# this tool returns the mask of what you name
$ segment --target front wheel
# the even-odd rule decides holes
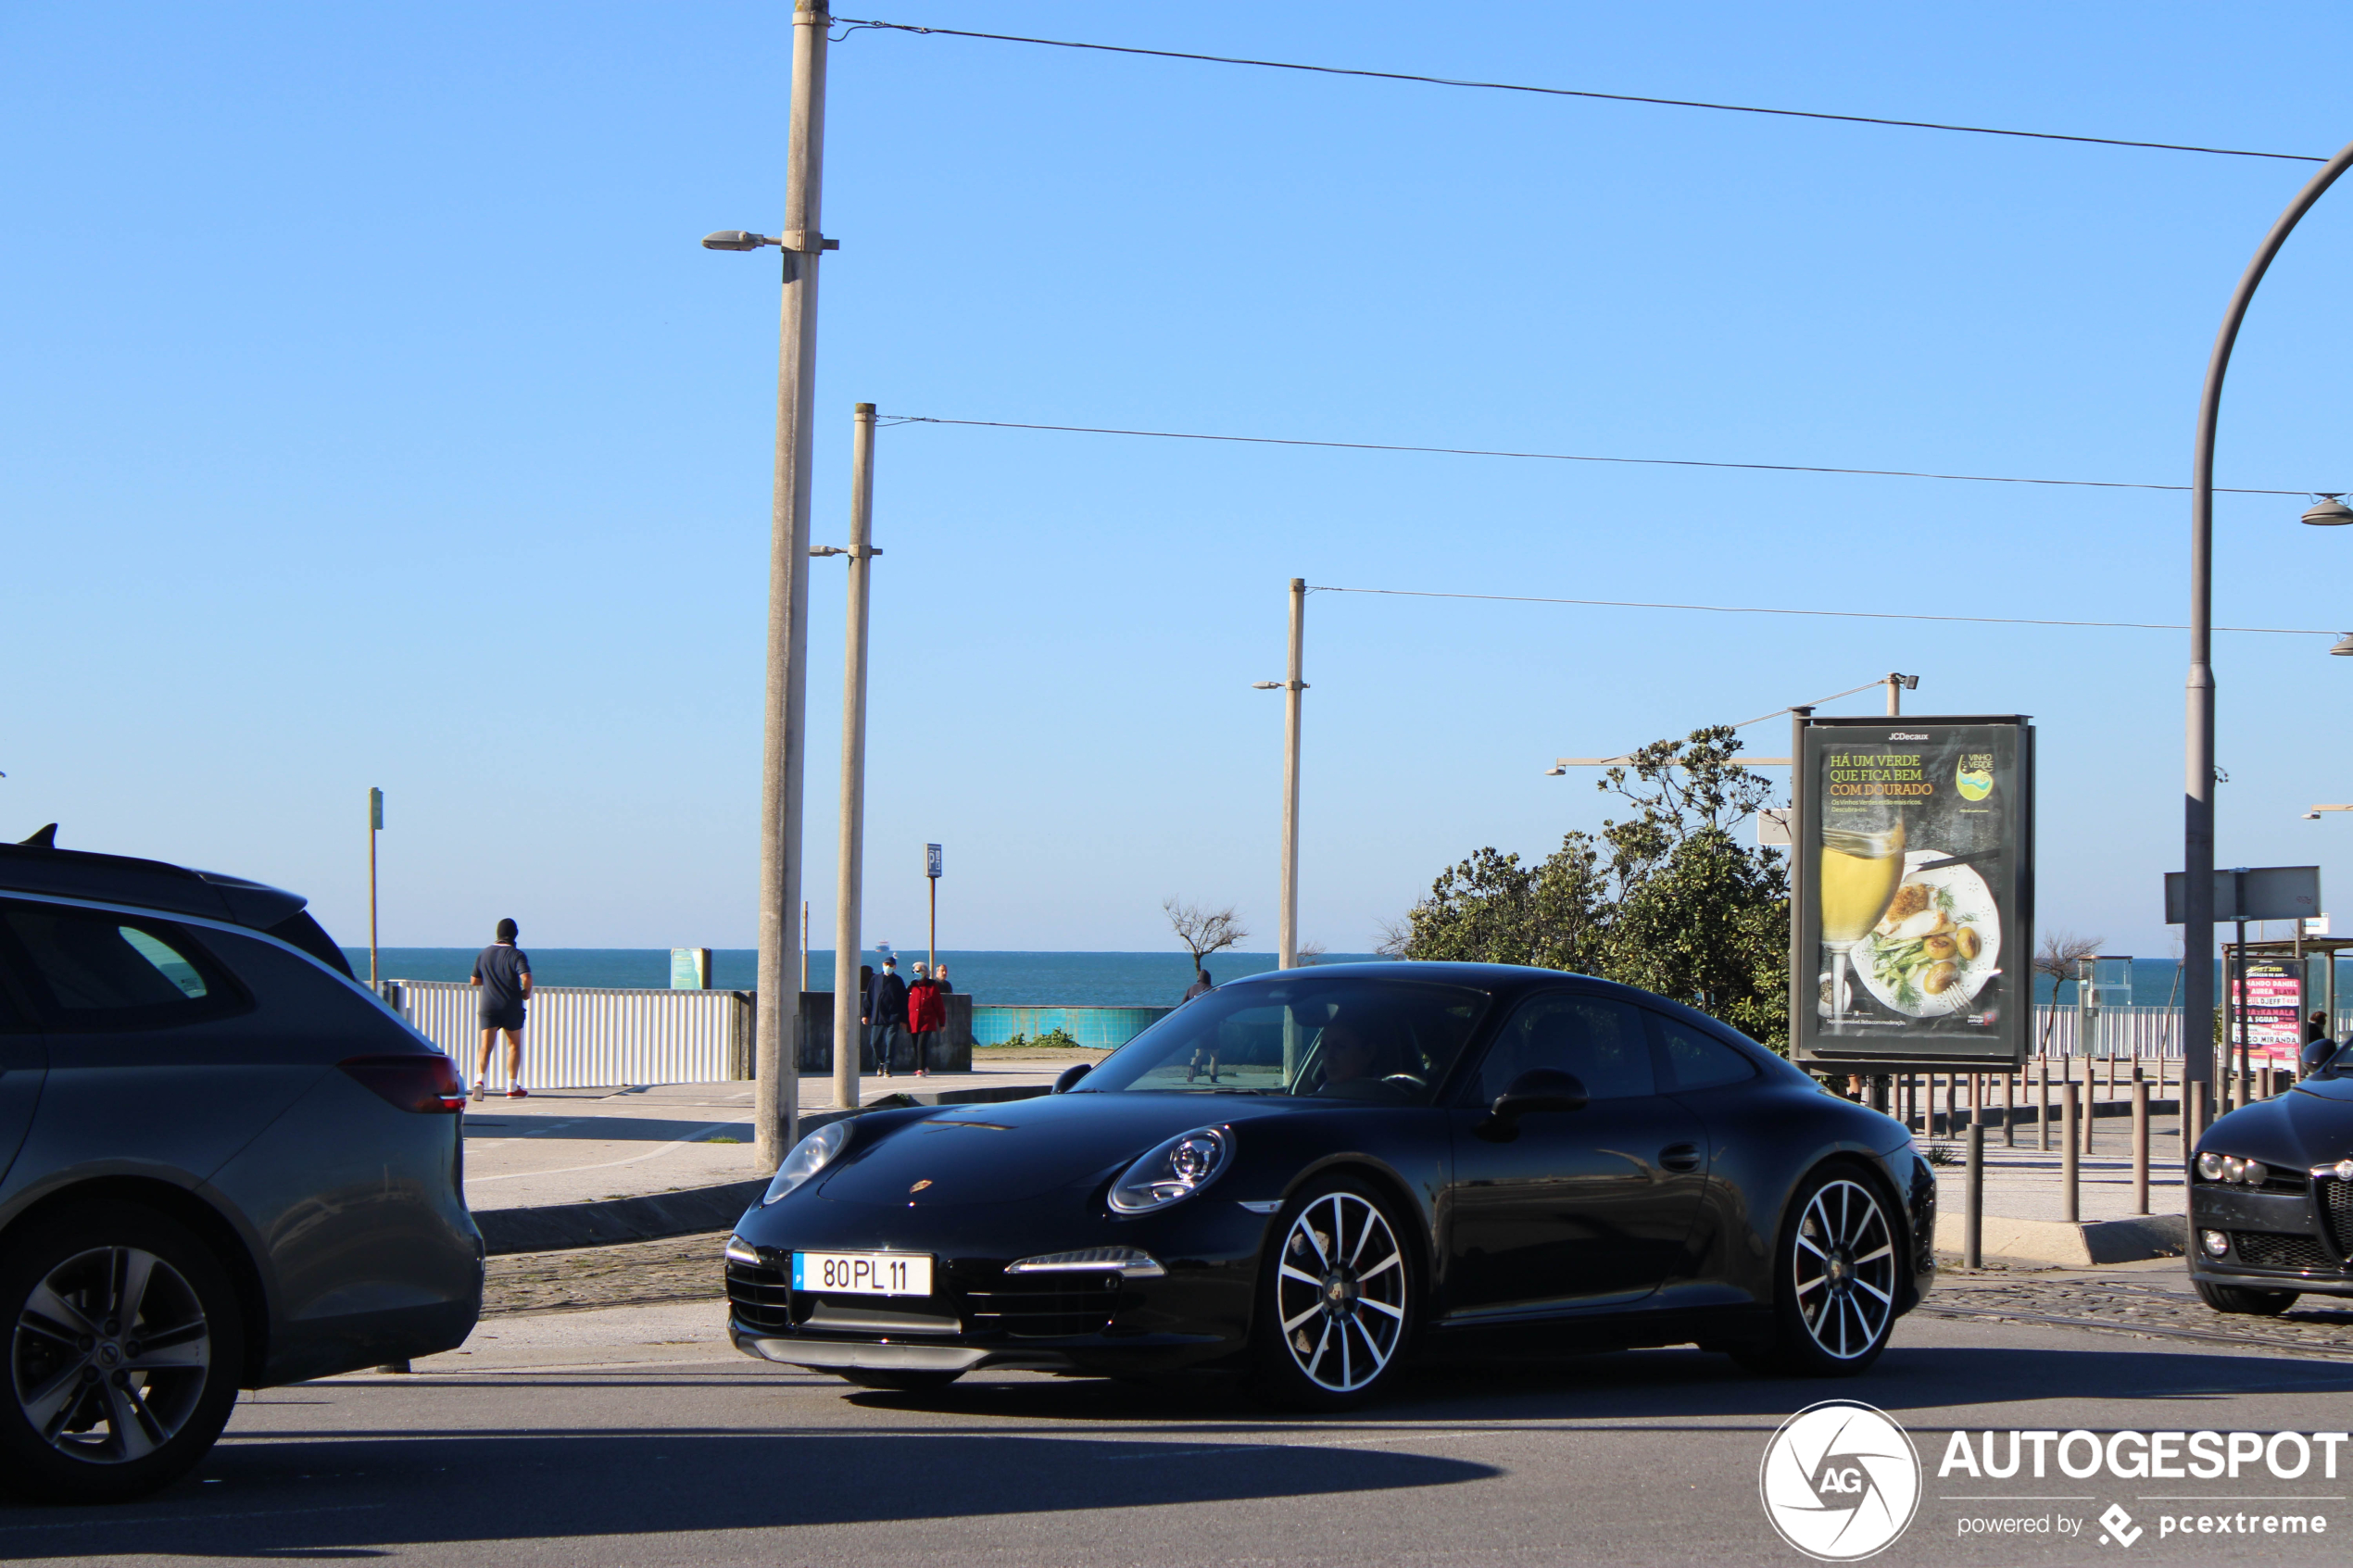
[[[2227,1314],[2272,1316],[2283,1312],[2297,1299],[2297,1292],[2265,1290],[2213,1284],[2201,1280],[2193,1280],[2194,1288],[2201,1299],[2213,1310]]]
[[[1776,1270],[1773,1338],[1767,1344],[1735,1349],[1735,1358],[1751,1371],[1814,1376],[1856,1374],[1878,1359],[1892,1332],[1901,1275],[1896,1229],[1881,1197],[1854,1171],[1832,1166],[1804,1182],[1783,1223]]]
[[[80,1205],[38,1223],[0,1256],[0,1321],[9,1334],[7,1397],[0,1399],[0,1483],[30,1499],[88,1503],[126,1499],[161,1487],[194,1466],[212,1447],[235,1404],[243,1350],[239,1305],[222,1267],[195,1236],[164,1214],[128,1203]]]
[[[1400,1238],[1403,1229],[1381,1197],[1352,1178],[1334,1178],[1313,1185],[1285,1206],[1278,1244],[1264,1263],[1252,1344],[1270,1392],[1279,1402],[1310,1408],[1340,1409],[1370,1400],[1393,1379],[1414,1319],[1414,1268]]]

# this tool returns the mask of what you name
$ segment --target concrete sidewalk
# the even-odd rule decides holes
[[[736,1187],[754,1192],[771,1173],[757,1159],[752,1132],[753,1085],[746,1081],[708,1084],[547,1090],[517,1101],[497,1097],[470,1105],[465,1119],[465,1196],[494,1252],[583,1245],[722,1227],[750,1199],[733,1195]],[[1040,1092],[1073,1060],[1099,1060],[1103,1052],[983,1052],[972,1072],[862,1078],[862,1104],[870,1105],[894,1095],[985,1100]],[[802,1076],[799,1108],[805,1126],[835,1116],[831,1078]]]
[[[2088,1267],[2157,1257],[2179,1257],[2185,1243],[2186,1193],[2177,1116],[2151,1117],[2148,1216],[2136,1214],[2129,1121],[2103,1118],[2095,1127],[2094,1152],[2079,1160],[2077,1223],[2066,1223],[2058,1128],[2052,1128],[2050,1151],[2038,1150],[2032,1124],[2019,1126],[2015,1147],[2002,1145],[1998,1127],[1986,1129],[1982,1245],[1986,1258],[2038,1266]],[[1937,1248],[1957,1255],[1964,1248],[1966,1167],[1939,1166]],[[1946,1149],[1965,1158],[1963,1140],[1920,1140],[1923,1148]]]

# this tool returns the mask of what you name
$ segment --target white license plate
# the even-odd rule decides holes
[[[792,1288],[798,1291],[898,1296],[929,1296],[932,1292],[933,1259],[928,1255],[880,1252],[814,1253],[798,1251],[793,1254]]]

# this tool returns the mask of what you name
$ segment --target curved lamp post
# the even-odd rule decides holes
[[[2202,394],[2194,458],[2191,584],[2191,640],[2188,675],[2184,837],[2184,949],[2183,1032],[2185,1081],[2212,1085],[2215,1066],[2209,1042],[2214,1005],[2212,962],[2215,752],[2215,687],[2211,663],[2211,591],[2213,462],[2221,389],[2234,343],[2253,295],[2287,237],[2323,193],[2353,164],[2353,144],[2349,144],[2315,174],[2281,214],[2259,248],[2233,295],[2216,340]]]

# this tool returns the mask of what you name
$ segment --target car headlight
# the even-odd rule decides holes
[[[847,1121],[831,1123],[802,1138],[781,1162],[761,1200],[762,1207],[775,1203],[824,1168],[849,1140],[849,1126]]]
[[[1107,1201],[1115,1213],[1137,1213],[1162,1208],[1193,1195],[1214,1181],[1231,1162],[1232,1146],[1230,1133],[1220,1127],[1203,1127],[1170,1139],[1140,1158],[1112,1185]]]
[[[2261,1185],[2271,1174],[2268,1167],[2259,1161],[2207,1150],[2197,1156],[2196,1172],[2202,1180],[2256,1186]]]

